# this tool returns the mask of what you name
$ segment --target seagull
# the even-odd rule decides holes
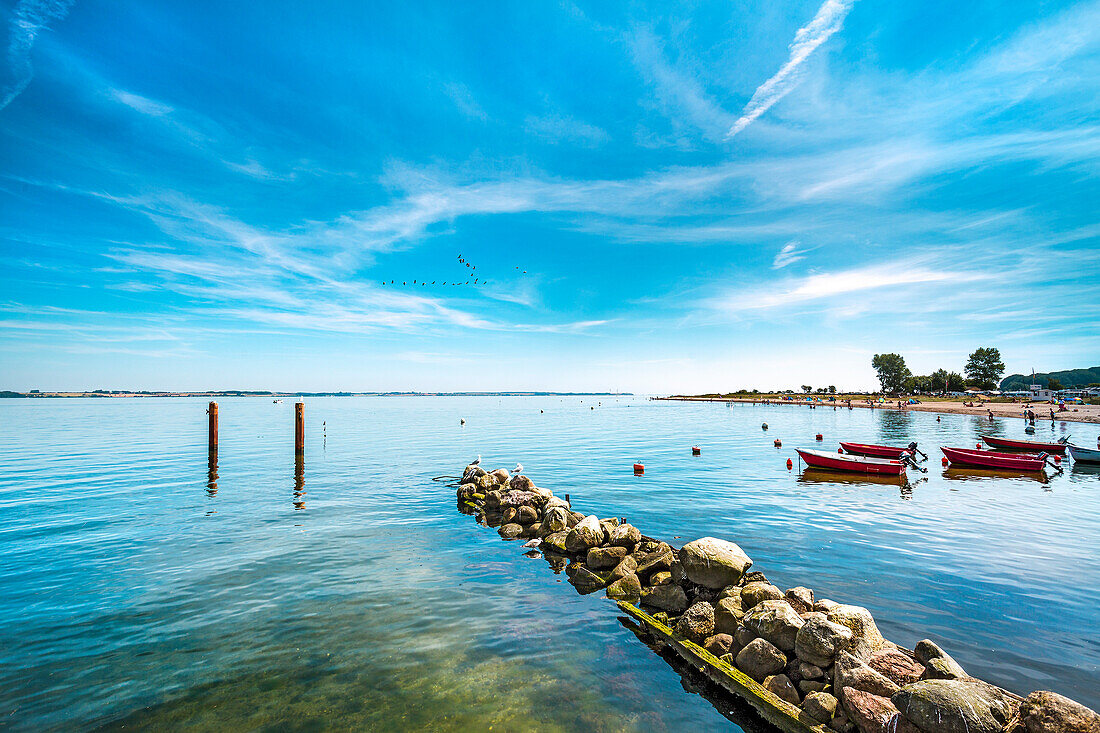
[[[518,474],[522,473],[523,469],[523,467],[521,463],[517,463],[516,467],[512,470],[513,475],[514,474]]]
[[[472,462],[471,460],[470,465],[477,466],[480,464],[481,460],[481,456],[479,453],[476,458]]]

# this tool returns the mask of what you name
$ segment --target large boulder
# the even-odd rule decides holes
[[[542,549],[562,554],[567,552],[565,543],[568,533],[564,531],[552,533],[543,538]]]
[[[1100,716],[1094,711],[1064,696],[1048,691],[1035,691],[1026,697],[1006,730],[1010,733],[1100,733]]]
[[[647,553],[638,558],[638,576],[644,580],[648,579],[654,573],[668,570],[675,559],[675,557],[671,549],[666,546],[653,552]]]
[[[791,652],[795,650],[797,634],[805,623],[789,604],[782,600],[767,600],[760,603],[747,612],[742,620],[743,624],[765,639],[784,651]]]
[[[681,635],[700,645],[704,643],[705,639],[714,633],[714,609],[712,605],[706,602],[696,602],[687,609],[680,618],[675,629]]]
[[[687,596],[682,588],[678,585],[663,585],[643,589],[641,595],[641,602],[646,605],[662,609],[671,613],[677,614],[683,612],[688,606]]]
[[[603,529],[595,515],[589,515],[575,525],[568,533],[565,545],[568,552],[577,554],[586,553],[589,548],[597,547],[603,542]]]
[[[620,600],[634,599],[639,597],[641,593],[641,582],[634,573],[630,573],[616,579],[607,586],[606,590],[606,594],[609,598]]]
[[[752,561],[742,549],[734,543],[710,537],[705,537],[685,544],[679,554],[679,559],[689,580],[696,584],[710,588],[719,589],[738,582],[748,568],[752,565]]]
[[[510,490],[503,493],[501,497],[500,505],[502,509],[506,507],[536,506],[542,504],[542,497],[538,494],[532,491],[514,490]]]
[[[843,700],[844,711],[849,719],[856,724],[861,733],[893,733],[898,717],[898,710],[889,698],[884,697],[852,688],[843,688],[841,692]]]
[[[955,680],[924,680],[906,686],[892,696],[892,702],[907,720],[926,733],[999,733],[1012,718],[1020,704],[1019,698],[999,688],[974,678]]]
[[[581,594],[588,594],[603,588],[607,585],[607,581],[606,576],[600,574],[588,568],[582,563],[571,563],[566,569],[566,573],[570,581]]]
[[[827,723],[832,719],[836,712],[838,704],[838,700],[831,694],[823,692],[810,692],[805,698],[802,704],[803,710],[812,718],[821,723]]]
[[[529,525],[538,522],[540,517],[537,509],[532,506],[525,505],[520,507],[517,512],[517,522],[524,525]]]
[[[814,599],[814,595],[812,590],[806,587],[798,586],[787,590],[784,595],[790,605],[800,614],[807,613],[813,611]]]
[[[743,608],[748,610],[754,607],[760,603],[767,600],[778,600],[783,598],[783,593],[778,587],[766,582],[757,581],[746,583],[741,589],[740,594]]]
[[[852,638],[845,649],[861,659],[867,659],[873,653],[887,644],[878,629],[869,611],[863,607],[842,604],[835,607],[827,613],[828,621],[847,627],[852,633]]]
[[[705,639],[703,645],[706,650],[714,656],[720,658],[730,653],[734,642],[731,635],[723,633],[717,633]]]
[[[765,688],[781,699],[794,705],[800,704],[800,697],[798,691],[788,677],[782,673],[776,675],[768,676],[762,683]]]
[[[633,557],[628,555],[621,560],[613,569],[609,577],[609,581],[613,582],[622,578],[628,575],[636,575],[637,563]]]
[[[873,669],[857,657],[845,651],[837,652],[834,668],[834,688],[839,690],[848,687],[883,697],[889,697],[899,690],[899,686]]]
[[[523,534],[524,528],[519,523],[505,523],[499,527],[498,532],[501,537],[507,539],[513,539],[518,537]]]
[[[510,477],[508,484],[510,488],[518,490],[528,490],[534,486],[533,481],[525,475],[519,474]]]
[[[740,596],[727,596],[719,598],[715,605],[715,628],[718,633],[735,634],[744,614]]]
[[[886,647],[872,654],[867,662],[869,667],[890,680],[900,687],[918,681],[923,675],[925,670],[924,666],[899,649],[891,647]]]
[[[634,547],[641,541],[641,533],[637,528],[628,523],[623,523],[613,529],[610,534],[610,544],[613,546],[624,547],[633,552]]]
[[[508,469],[500,468],[489,473],[495,485],[503,485],[507,483],[510,475]]]
[[[627,555],[626,549],[622,547],[593,547],[588,550],[586,559],[586,563],[589,567],[597,569],[608,569],[616,567]]]
[[[785,669],[787,662],[786,658],[779,648],[762,638],[757,638],[747,643],[736,656],[735,663],[738,668],[756,681],[761,682],[769,676],[779,673]]]
[[[561,532],[569,529],[569,513],[564,507],[552,507],[547,510],[543,519],[543,524],[548,528],[550,532]]]

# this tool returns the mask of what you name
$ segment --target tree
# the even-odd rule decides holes
[[[973,386],[979,389],[994,389],[1005,371],[1005,367],[998,349],[990,347],[988,348],[979,348],[970,354],[964,370],[969,381]]]
[[[1058,391],[1063,389],[1063,386],[1061,382],[1054,378],[1049,378],[1047,384],[1047,388],[1053,391]]]
[[[802,392],[809,393],[813,390],[811,385],[801,385]]]
[[[961,389],[965,384],[964,378],[959,374],[955,372],[950,372],[941,368],[932,373],[929,378],[931,379],[933,391],[941,391],[946,392]]]
[[[894,353],[873,355],[872,366],[876,371],[883,392],[899,393],[904,389],[905,382],[911,375],[902,356]]]
[[[828,393],[831,394],[836,394],[836,387],[833,385],[829,385],[828,388]]]

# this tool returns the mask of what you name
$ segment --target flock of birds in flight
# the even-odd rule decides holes
[[[434,285],[449,286],[484,285],[487,281],[481,276],[473,276],[477,269],[477,267],[465,259],[460,253],[457,258],[459,263],[464,265],[468,269],[467,276],[465,280],[440,281],[434,280],[430,282],[423,280],[419,281],[415,279],[411,281],[411,285],[418,285],[423,286]],[[389,281],[382,281],[382,286],[397,286],[397,281],[392,279]],[[410,284],[408,280],[399,282],[401,286],[407,286]],[[527,270],[522,270],[523,275],[527,275]],[[520,266],[515,266],[515,270],[520,270]]]

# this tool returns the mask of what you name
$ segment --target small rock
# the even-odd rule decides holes
[[[797,634],[805,623],[787,602],[782,600],[765,600],[746,613],[743,620],[744,625],[782,650],[790,652],[795,651]]]
[[[813,591],[808,588],[799,586],[787,590],[784,596],[795,611],[801,614],[813,611],[814,600]]]
[[[513,507],[508,507],[503,511],[502,519],[504,523],[517,523],[516,519],[518,512],[517,508]]]
[[[728,634],[720,633],[711,636],[705,639],[703,646],[706,650],[716,657],[721,658],[729,653],[733,644],[733,637]]]
[[[615,527],[611,533],[610,540],[610,545],[627,548],[631,552],[641,540],[641,532],[631,524],[625,523]]]
[[[760,683],[767,677],[781,672],[786,666],[786,658],[776,646],[761,638],[757,638],[748,643],[737,655],[735,661],[738,668]]]
[[[685,544],[680,552],[679,559],[689,580],[694,583],[705,587],[718,589],[738,582],[747,569],[751,566],[752,561],[742,549],[734,543],[710,537],[705,537]]]
[[[849,720],[842,707],[839,707],[836,712],[832,720],[828,723],[828,727],[839,733],[848,733],[856,728],[854,724]]]
[[[824,691],[828,685],[823,680],[801,680],[797,685],[800,690],[804,693],[817,692]]]
[[[606,589],[606,595],[610,598],[621,600],[638,598],[641,593],[641,583],[638,577],[634,574],[630,573],[610,583]]]
[[[739,626],[744,615],[740,595],[724,597],[720,596],[715,606],[715,628],[720,633],[734,634]]]
[[[527,505],[535,505],[540,504],[543,500],[541,496],[537,493],[532,491],[508,490],[502,494],[501,501],[501,506],[505,507],[509,506],[516,507]]]
[[[494,510],[500,507],[501,501],[503,495],[501,491],[490,491],[485,494],[485,508],[490,511]]]
[[[496,485],[503,485],[508,482],[510,474],[508,470],[503,468],[501,468],[493,471],[489,474]]]
[[[616,567],[628,554],[625,548],[621,547],[593,547],[588,550],[586,558],[586,564],[590,567],[596,569],[608,569]]]
[[[565,545],[565,541],[567,536],[567,532],[562,531],[549,534],[543,538],[543,549],[563,554],[567,552]]]
[[[570,527],[574,526],[579,523],[585,519],[585,514],[578,512],[569,512],[572,519],[570,523]]]
[[[767,583],[769,582],[764,573],[757,571],[751,571],[745,573],[739,582],[742,586],[751,582],[760,582]]]
[[[768,690],[780,698],[794,705],[798,705],[800,701],[799,693],[789,679],[783,673],[766,677],[762,685]]]
[[[872,654],[867,663],[875,671],[892,681],[900,687],[918,681],[922,676],[925,670],[924,666],[901,651],[894,648],[884,648]]]
[[[817,599],[814,603],[812,611],[822,612],[826,614],[839,605],[838,603],[829,599]]]
[[[807,693],[802,705],[803,710],[812,718],[822,723],[827,723],[832,720],[837,709],[838,703],[837,699],[830,694],[817,691]]]
[[[974,678],[955,680],[938,679],[920,681],[906,686],[892,696],[892,702],[907,720],[926,733],[999,733],[1012,718],[1020,705],[1020,699],[999,688]]]
[[[687,584],[689,581],[682,564],[678,560],[674,560],[670,565],[669,572],[673,582],[682,585]]]
[[[719,593],[717,600],[721,600],[728,597],[735,597],[740,601],[740,593],[742,586],[740,585],[732,584],[723,588]]]
[[[804,621],[808,621],[813,619],[822,620],[827,620],[827,616],[825,613],[816,611],[809,611],[811,612],[802,613],[798,614],[802,617]]]
[[[643,604],[662,609],[678,615],[688,607],[688,601],[684,590],[678,585],[664,585],[642,589],[641,600]]]
[[[640,578],[648,579],[650,575],[656,572],[669,570],[671,564],[675,558],[670,548],[668,550],[660,549],[654,552],[643,555],[638,561],[638,573]]]
[[[628,575],[636,575],[637,563],[633,557],[628,555],[621,560],[612,571],[608,581],[613,582],[622,578]]]
[[[511,489],[516,490],[527,490],[534,486],[532,480],[526,476],[521,474],[516,475],[511,477],[508,484]]]
[[[810,680],[824,679],[824,670],[817,666],[807,662],[799,660],[799,674],[803,679]]]
[[[498,532],[502,538],[508,539],[517,538],[523,533],[524,529],[520,524],[512,523],[501,524]]]
[[[923,679],[938,679],[949,680],[962,679],[968,676],[953,658],[946,656],[931,659],[924,668]]]
[[[683,614],[677,623],[676,630],[679,634],[698,644],[703,644],[705,639],[714,634],[714,608],[708,602],[697,602],[689,607]]]
[[[742,648],[758,637],[754,631],[742,625],[738,627],[734,634],[735,645]]]
[[[566,538],[566,550],[571,553],[586,553],[589,548],[599,546],[603,539],[603,530],[594,514],[589,515],[579,522],[570,530]]]
[[[1094,711],[1064,696],[1048,691],[1037,691],[1027,695],[1012,722],[1008,725],[1009,732],[1022,727],[1022,733],[1100,733],[1100,716]]]
[[[651,585],[666,585],[672,583],[672,576],[670,571],[660,571],[652,574],[649,581]]]
[[[760,603],[766,600],[777,600],[783,598],[783,593],[778,587],[766,582],[750,582],[742,587],[740,593],[743,608],[747,610],[751,609]]]
[[[541,530],[541,522],[535,522],[530,524],[524,525],[524,531],[521,536],[525,538],[530,538],[539,537]]]
[[[565,509],[561,507],[553,507],[548,509],[542,523],[548,528],[550,532],[559,532],[569,530],[569,512]]]
[[[852,688],[842,688],[842,696],[846,715],[859,729],[863,733],[892,733],[889,725],[898,715],[898,711],[890,699]]]
[[[578,592],[584,595],[591,593],[603,588],[607,585],[606,580],[580,563],[574,563],[567,567],[566,572],[570,582],[574,585]]]

